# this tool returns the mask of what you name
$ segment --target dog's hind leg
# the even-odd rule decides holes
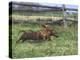
[[[23,43],[26,39],[23,39],[21,42]]]
[[[17,43],[22,39],[20,38],[15,42]]]

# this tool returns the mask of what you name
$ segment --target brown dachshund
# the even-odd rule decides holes
[[[44,30],[37,32],[28,31],[30,32],[24,31],[23,33],[19,39],[17,39],[19,40],[15,42],[17,42],[21,40],[22,40],[23,43],[25,40],[31,40],[29,39],[34,40],[40,40],[41,39],[46,40],[48,38],[49,34],[47,31],[42,31]]]
[[[26,32],[28,31],[23,31],[23,33],[19,39],[17,39],[19,40],[15,42],[17,42],[21,40],[22,40],[23,43],[25,40],[31,40],[29,39],[34,40],[41,40],[39,39],[46,40],[50,38],[50,36],[54,35],[52,36],[58,37],[51,27],[49,27],[46,25],[42,25],[43,29],[37,32],[30,31]]]

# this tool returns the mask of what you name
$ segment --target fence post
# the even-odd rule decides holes
[[[63,12],[63,22],[64,28],[67,28],[67,25],[66,16],[67,18],[66,13],[65,6],[64,3],[62,8]]]

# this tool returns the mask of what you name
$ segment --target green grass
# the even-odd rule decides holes
[[[55,56],[70,55],[74,55],[78,54],[78,47],[77,49],[78,45],[77,47],[78,42],[77,35],[77,27],[76,26],[72,26],[65,29],[62,27],[64,26],[52,25],[54,30],[56,30],[59,36],[58,38],[52,36],[51,39],[51,41],[47,41],[37,42],[31,42],[25,41],[24,43],[20,43],[16,44],[16,42],[22,33],[19,33],[21,29],[22,30],[28,30],[39,31],[41,28],[41,26],[37,24],[13,24],[12,27],[12,57],[15,58],[22,58],[37,57],[42,57],[51,56]]]

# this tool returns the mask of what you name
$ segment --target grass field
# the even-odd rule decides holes
[[[21,15],[17,15],[13,14],[12,16],[13,20],[27,20],[25,21],[31,20],[35,21],[40,18],[40,19],[45,20],[52,19],[54,21],[58,20],[63,19],[63,16],[29,16]],[[76,19],[76,18],[71,17],[67,17],[67,19],[77,20]]]
[[[58,20],[63,18],[61,17],[57,16],[59,17],[55,16],[57,17],[51,16],[30,16],[18,15],[12,15],[12,18],[15,20],[31,20],[35,21],[40,18],[41,19],[47,20],[49,19]]]
[[[13,24],[12,27],[12,57],[15,58],[23,58],[36,57],[40,57],[55,56],[70,55],[74,55],[78,54],[78,45],[77,47],[78,43],[78,41],[77,34],[78,36],[77,31],[77,26],[71,26],[65,29],[63,29],[63,26],[53,25],[51,26],[53,27],[55,31],[57,31],[59,37],[57,38],[52,36],[51,39],[51,41],[47,41],[37,42],[33,41],[35,42],[30,41],[32,42],[25,41],[24,43],[20,43],[16,44],[16,42],[22,33],[19,33],[20,30],[28,30],[39,31],[41,28],[42,27],[38,24],[31,24],[27,23],[29,24]]]

